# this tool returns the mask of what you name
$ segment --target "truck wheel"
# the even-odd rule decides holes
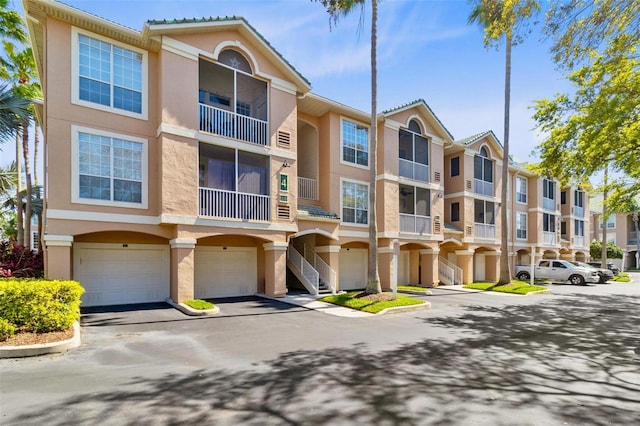
[[[569,279],[570,283],[574,285],[584,285],[586,284],[584,279],[582,276],[578,275],[572,275]]]
[[[526,281],[530,279],[530,275],[526,272],[521,272],[517,275],[517,279],[521,280],[522,281]]]

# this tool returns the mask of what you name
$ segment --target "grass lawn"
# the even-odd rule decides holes
[[[546,290],[548,288],[541,286],[533,286],[526,282],[518,280],[513,280],[510,284],[498,286],[493,282],[480,282],[468,284],[463,286],[465,288],[481,290],[492,291],[515,294],[519,294],[521,295],[536,291]]]
[[[191,300],[184,302],[187,305],[194,309],[199,310],[205,310],[214,309],[215,305],[212,303],[199,299],[194,299],[196,300]]]
[[[397,287],[398,291],[420,291],[424,292],[429,291],[429,288],[425,287],[406,285],[398,285]]]
[[[400,295],[394,300],[391,299],[392,295],[389,293],[382,293],[378,295],[365,295],[364,292],[357,291],[355,292],[349,292],[342,294],[328,296],[318,299],[321,301],[357,310],[375,314],[385,309],[395,307],[416,305],[425,303],[424,301],[405,296]]]

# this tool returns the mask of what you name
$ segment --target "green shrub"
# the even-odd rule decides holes
[[[84,290],[79,283],[72,281],[65,281],[34,279],[19,280],[14,278],[7,280],[0,280],[0,317],[4,318],[16,327],[25,331],[40,333],[45,332],[67,330],[79,317],[80,297]]]
[[[4,318],[0,318],[0,341],[2,341],[6,340],[10,337],[12,337],[15,333],[16,327],[5,319]]]
[[[199,299],[194,299],[196,300],[191,300],[184,302],[187,305],[194,309],[199,310],[203,310],[214,309],[215,305],[212,303]]]

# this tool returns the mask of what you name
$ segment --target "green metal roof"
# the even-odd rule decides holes
[[[312,205],[298,204],[298,213],[303,215],[307,215],[311,217],[315,217],[331,219],[339,220],[341,218],[336,214],[328,211],[320,207]]]

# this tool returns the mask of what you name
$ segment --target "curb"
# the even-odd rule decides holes
[[[81,345],[80,326],[78,321],[73,323],[74,335],[71,339],[58,342],[19,346],[10,346],[0,347],[0,358],[16,358],[36,356],[65,352],[70,349],[75,348]]]
[[[387,308],[373,315],[379,316],[391,314],[420,311],[431,309],[431,303],[426,301],[424,303],[416,305],[403,306],[397,307]]]
[[[194,309],[187,305],[183,303],[178,303],[174,302],[171,298],[167,298],[165,301],[174,308],[179,310],[183,313],[190,316],[208,316],[218,314],[220,311],[220,307],[216,306],[212,309],[202,310],[198,310]]]
[[[419,295],[432,295],[433,293],[428,289],[427,289],[423,291],[411,290],[398,290],[398,293],[408,294]]]

